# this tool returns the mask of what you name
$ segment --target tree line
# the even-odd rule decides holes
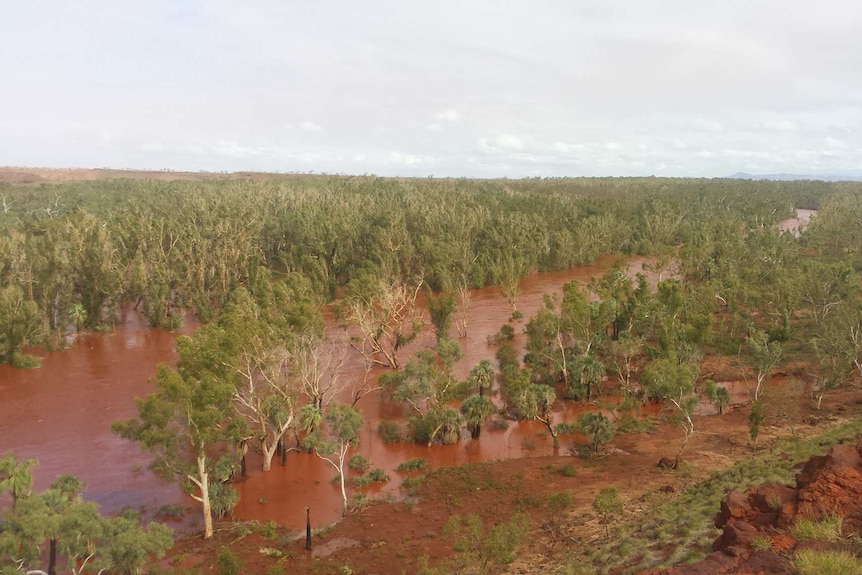
[[[65,345],[69,335],[81,330],[110,329],[120,305],[136,304],[153,327],[176,328],[190,309],[206,323],[214,318],[234,288],[254,281],[264,268],[274,275],[301,273],[325,301],[334,297],[338,289],[365,272],[420,278],[435,291],[492,285],[515,286],[520,278],[534,271],[563,270],[609,253],[655,254],[695,237],[716,213],[726,212],[747,228],[767,226],[790,215],[793,207],[816,207],[823,197],[838,193],[845,184],[629,178],[501,180],[431,179],[319,176],[285,176],[262,180],[156,181],[120,180],[33,186],[0,184],[0,226],[0,361],[26,365],[34,360],[19,353],[22,346],[42,343],[51,350]]]

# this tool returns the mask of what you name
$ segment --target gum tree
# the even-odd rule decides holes
[[[176,370],[163,365],[159,368],[155,380],[157,391],[143,398],[137,398],[138,418],[114,422],[112,429],[123,438],[139,442],[142,448],[156,456],[150,468],[166,480],[178,480],[184,491],[201,504],[204,523],[204,538],[211,538],[213,534],[212,485],[228,478],[222,470],[232,469],[226,462],[230,455],[224,454],[224,446],[234,440],[232,427],[227,425],[233,412],[231,404],[235,389],[230,370],[230,357],[226,352],[225,333],[219,325],[211,325],[198,330],[193,338],[183,337],[177,339],[179,359]]]
[[[349,450],[359,443],[359,431],[363,422],[361,413],[351,405],[333,401],[326,414],[322,418],[322,425],[304,439],[304,445],[313,450],[315,454],[334,468],[339,475],[340,487],[343,500],[343,514],[347,513],[348,503],[346,489],[348,454]]]

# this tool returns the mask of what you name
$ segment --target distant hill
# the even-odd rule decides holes
[[[772,174],[753,174],[742,172],[737,172],[727,177],[734,179],[763,180],[786,181],[812,180],[832,182],[841,181],[862,181],[862,172],[852,173],[810,175],[782,173]]]

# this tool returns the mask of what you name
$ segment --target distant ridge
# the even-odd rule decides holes
[[[847,181],[862,181],[862,172],[858,173],[809,175],[781,173],[773,174],[753,174],[742,172],[737,172],[727,177],[734,179],[761,180],[788,181],[824,181],[828,182]]]

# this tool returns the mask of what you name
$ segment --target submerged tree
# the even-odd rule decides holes
[[[416,305],[416,298],[422,285],[421,279],[412,286],[400,281],[390,282],[379,279],[376,272],[370,271],[353,280],[348,286],[342,313],[347,322],[357,327],[361,335],[352,338],[352,345],[370,363],[398,370],[400,366],[398,354],[401,349],[415,339],[424,324],[420,311]]]
[[[156,455],[150,468],[167,480],[179,480],[181,486],[192,498],[201,503],[204,523],[204,538],[213,536],[213,517],[211,491],[212,483],[226,481],[232,473],[231,467],[224,462],[233,458],[223,447],[235,440],[228,422],[232,414],[231,400],[234,396],[235,389],[230,368],[230,356],[225,347],[225,334],[219,325],[210,325],[198,330],[193,338],[183,337],[177,339],[178,360],[176,371],[164,365],[159,368],[155,380],[156,392],[136,400],[139,418],[114,422],[112,429],[123,438],[139,442],[142,448]]]
[[[322,419],[323,425],[307,436],[304,441],[305,446],[313,450],[317,456],[331,465],[339,475],[340,488],[343,500],[343,513],[346,514],[348,503],[346,489],[348,462],[347,453],[359,442],[359,433],[362,423],[362,414],[352,406],[343,403],[333,402]]]
[[[489,417],[495,413],[496,408],[492,402],[486,397],[482,395],[475,395],[466,399],[461,405],[460,410],[467,428],[470,432],[473,439],[479,438],[481,431],[481,427]]]

